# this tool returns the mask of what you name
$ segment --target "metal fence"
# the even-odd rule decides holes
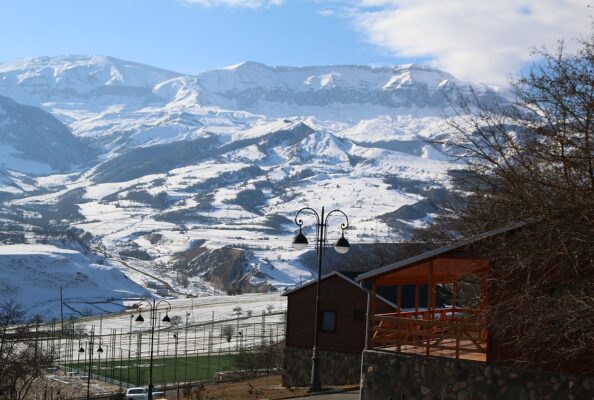
[[[190,322],[188,318],[175,320],[173,324],[167,325],[157,318],[153,338],[153,382],[160,385],[212,380],[216,373],[245,367],[247,359],[261,359],[250,364],[254,367],[266,364],[266,369],[272,361],[266,359],[268,352],[275,351],[273,347],[285,342],[286,312],[263,312],[259,315],[239,315],[234,319],[214,320],[214,314],[210,321]],[[131,317],[129,326],[104,330],[85,321],[69,321],[63,331],[57,323],[36,328],[36,340],[41,348],[54,353],[57,363],[72,375],[78,376],[82,379],[90,373],[93,378],[107,381],[124,387],[147,385],[151,352],[151,336],[150,321],[146,321],[143,328],[135,327]]]

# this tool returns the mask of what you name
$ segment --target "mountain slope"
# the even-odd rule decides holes
[[[0,166],[22,172],[41,174],[65,171],[74,166],[91,161],[94,155],[90,148],[83,144],[78,138],[74,137],[67,127],[50,114],[36,107],[21,105],[6,97],[0,95]]]
[[[139,298],[147,293],[143,288],[129,279],[113,266],[99,264],[101,259],[72,249],[60,248],[50,244],[25,245],[17,244],[0,246],[0,301],[14,300],[24,308],[28,315],[40,314],[45,321],[60,317],[59,291],[62,287],[64,294],[65,316],[82,316],[107,312],[121,311],[125,308],[123,302],[127,299]]]

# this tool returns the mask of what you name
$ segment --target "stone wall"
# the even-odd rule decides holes
[[[349,353],[320,351],[319,359],[320,378],[322,385],[335,385],[358,384],[360,380],[361,353]],[[311,377],[312,349],[292,346],[286,346],[284,350],[283,365],[282,382],[284,386],[292,387],[301,386],[309,386]]]
[[[551,400],[569,399],[573,400],[594,399],[594,377],[563,375],[504,366],[496,366],[474,361],[449,359],[436,357],[427,357],[409,354],[383,352],[370,350],[363,352],[362,400],[430,400],[438,399],[443,400],[472,400],[476,399],[501,400],[507,399],[520,400],[546,399]]]

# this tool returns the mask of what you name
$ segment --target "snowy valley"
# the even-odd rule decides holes
[[[482,99],[496,101],[501,96],[496,89],[463,82],[444,72],[420,64],[389,67],[343,66],[271,67],[251,62],[189,76],[115,58],[74,56],[30,59],[0,64],[0,239],[5,245],[0,253],[0,273],[6,293],[29,278],[27,274],[44,274],[49,281],[63,279],[63,274],[83,274],[80,285],[69,283],[73,315],[103,312],[99,298],[121,301],[142,295],[157,279],[172,292],[195,295],[281,290],[314,277],[311,249],[301,252],[291,249],[291,238],[297,230],[292,217],[303,206],[339,208],[347,213],[351,226],[346,235],[353,244],[394,243],[408,238],[412,228],[424,226],[436,210],[435,203],[446,196],[451,187],[448,171],[457,166],[429,141],[447,136],[446,114],[457,97],[472,90]],[[32,288],[36,295],[18,299],[29,306],[56,299],[55,281],[52,292]],[[329,241],[335,241],[339,234],[339,220],[330,221]],[[305,219],[306,235],[316,233],[313,219]],[[95,300],[75,306],[83,292]]]

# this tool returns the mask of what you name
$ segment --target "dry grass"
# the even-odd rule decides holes
[[[290,388],[282,387],[280,374],[271,376],[261,377],[253,380],[236,382],[216,383],[209,384],[205,387],[206,391],[204,397],[196,397],[197,393],[194,389],[192,400],[229,400],[233,399],[252,400],[259,399],[276,400],[296,397],[300,397],[306,394],[306,387]],[[330,389],[340,389],[340,387],[327,388]],[[183,398],[190,400],[188,397],[180,397]]]
[[[270,399],[268,400],[281,399],[297,395],[301,395],[305,393],[305,388],[287,388],[282,386],[280,374],[258,378],[253,380],[247,381],[220,383],[214,383],[206,386],[206,395],[205,399],[212,400],[243,399],[247,400],[258,399]]]

